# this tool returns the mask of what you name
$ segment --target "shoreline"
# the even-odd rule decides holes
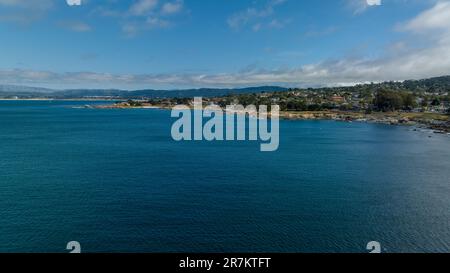
[[[379,124],[384,124],[398,126],[408,126],[431,130],[437,134],[450,134],[450,116],[437,113],[394,112],[375,112],[371,113],[336,111],[305,111],[301,112],[291,111],[281,111],[278,117],[282,120],[289,120],[293,121],[300,120],[325,120],[345,122],[361,122]],[[85,108],[104,109],[160,109],[171,110],[173,106],[159,105],[147,105],[133,106],[122,103],[120,104],[89,106],[85,106]],[[250,113],[250,117],[255,117],[257,113]],[[235,112],[238,114],[245,114],[247,113]],[[226,114],[230,112],[224,111]]]

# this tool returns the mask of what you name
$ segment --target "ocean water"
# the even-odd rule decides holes
[[[365,252],[368,241],[380,241],[384,252],[450,252],[450,137],[398,127],[372,124],[323,121],[280,121],[280,149],[273,153],[261,153],[257,142],[174,142],[169,134],[172,122],[169,111],[149,109],[115,110],[74,109],[86,102],[26,101],[1,101],[0,106],[0,252],[67,252],[66,245],[69,241],[80,241],[83,252]]]

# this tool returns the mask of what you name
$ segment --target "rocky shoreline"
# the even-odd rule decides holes
[[[440,115],[432,114],[439,117],[436,119],[428,118],[426,113],[405,113],[399,112],[370,114],[349,112],[334,112],[320,111],[318,112],[280,112],[280,118],[288,120],[330,120],[348,122],[363,122],[383,124],[394,125],[414,126],[415,127],[432,130],[436,133],[450,133],[450,120],[448,116],[444,115]]]
[[[446,134],[450,134],[450,119],[448,115],[429,113],[390,112],[388,113],[378,112],[367,114],[368,113],[335,111],[321,111],[299,112],[290,112],[282,111],[279,115],[279,119],[290,120],[330,120],[346,122],[362,122],[395,125],[413,126],[419,128],[433,130],[434,133]],[[126,102],[107,105],[98,105],[94,106],[86,105],[85,108],[104,109],[172,109],[172,107],[164,105],[155,105],[148,103],[140,103],[135,105],[131,105]]]

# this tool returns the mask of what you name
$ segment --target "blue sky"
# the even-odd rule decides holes
[[[0,34],[2,38],[0,45],[0,83],[62,88],[124,88],[128,89],[151,88],[226,87],[274,84],[288,86],[312,86],[353,84],[363,82],[429,77],[450,74],[450,1],[416,0],[320,0],[310,1],[288,0],[81,0],[81,5],[68,5],[65,0],[0,0]]]

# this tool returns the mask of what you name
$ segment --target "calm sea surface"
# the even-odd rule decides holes
[[[368,241],[380,241],[385,252],[450,252],[450,137],[398,127],[359,123],[345,123],[322,121],[282,121],[280,125],[280,149],[273,153],[260,153],[258,142],[174,142],[169,134],[172,122],[169,111],[144,109],[118,110],[74,109],[87,102],[1,101],[0,106],[0,252],[65,252],[67,241],[80,241],[83,252],[364,252]]]

